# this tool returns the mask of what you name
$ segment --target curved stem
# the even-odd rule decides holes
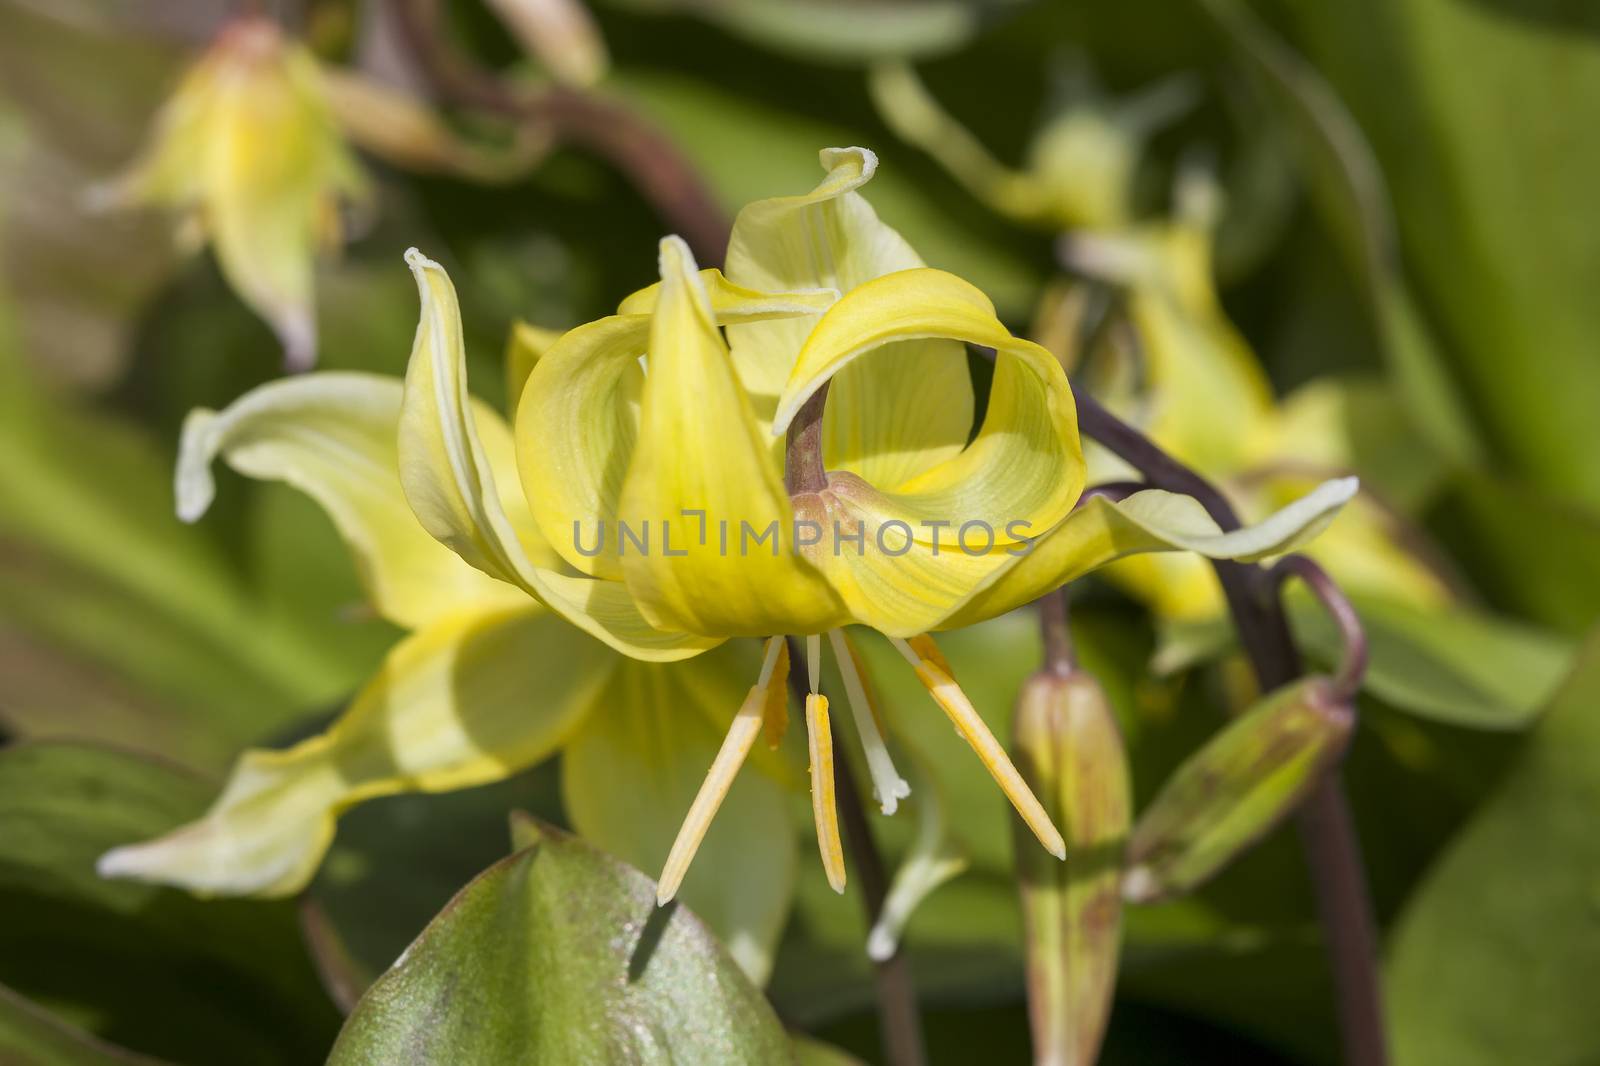
[[[1044,647],[1044,664],[1047,669],[1061,677],[1066,677],[1077,668],[1076,654],[1070,630],[1070,596],[1064,586],[1039,598],[1037,602]]]
[[[730,234],[730,222],[693,165],[667,136],[620,102],[593,93],[558,87],[521,91],[472,64],[449,44],[437,0],[391,0],[402,35],[439,98],[459,106],[492,113],[545,128],[558,143],[575,144],[604,158],[625,175],[654,208],[691,246],[700,266],[721,266]]]
[[[1333,680],[1335,691],[1347,702],[1353,702],[1359,690],[1368,662],[1368,641],[1355,608],[1332,578],[1318,563],[1304,555],[1295,554],[1283,557],[1269,569],[1269,574],[1275,585],[1280,586],[1291,577],[1296,577],[1306,584],[1333,620],[1340,632],[1344,657]]]
[[[868,929],[876,924],[884,906],[889,884],[886,868],[870,828],[864,806],[844,747],[840,744],[834,751],[835,792],[853,879],[859,886]],[[886,1062],[891,1066],[923,1066],[926,1062],[918,1005],[909,967],[902,948],[897,945],[893,954],[875,964],[875,982]],[[788,637],[791,666],[789,677],[792,693],[803,702],[807,693],[807,665],[801,641]]]
[[[1377,933],[1357,833],[1336,768],[1310,793],[1297,816],[1298,830],[1315,893],[1319,919],[1333,975],[1344,1060],[1350,1066],[1387,1066],[1389,1056],[1379,982]],[[1303,668],[1270,574],[1257,565],[1217,560],[1214,564],[1240,639],[1263,693],[1298,678]],[[1216,487],[1080,391],[1076,397],[1080,429],[1139,470],[1153,486],[1194,496],[1225,531],[1241,525],[1231,505]]]
[[[805,401],[787,431],[784,476],[786,490],[791,497],[803,494],[819,492],[827,487],[827,477],[822,454],[823,420],[829,383],[825,383]]]

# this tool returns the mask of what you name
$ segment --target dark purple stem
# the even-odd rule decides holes
[[[1346,702],[1353,703],[1360,688],[1368,663],[1368,641],[1355,608],[1329,574],[1317,563],[1307,556],[1296,554],[1283,557],[1269,569],[1269,576],[1278,588],[1291,578],[1299,578],[1311,591],[1334,622],[1340,633],[1343,650],[1343,658],[1333,680],[1335,692]]]
[[[1351,1066],[1387,1066],[1389,1057],[1379,981],[1377,935],[1359,842],[1336,767],[1309,795],[1297,816],[1299,833],[1315,893],[1319,918],[1335,984],[1339,1026],[1345,1062]],[[1270,573],[1257,565],[1226,561],[1214,561],[1239,637],[1263,693],[1280,687],[1301,675],[1302,665]],[[1241,525],[1231,505],[1217,488],[1082,392],[1076,394],[1080,429],[1139,470],[1153,486],[1195,497],[1224,531]]]

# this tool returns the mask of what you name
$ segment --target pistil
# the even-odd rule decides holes
[[[840,669],[853,718],[865,752],[875,794],[883,814],[892,816],[898,807],[898,801],[910,795],[910,786],[897,772],[879,726],[852,647],[843,631],[836,629],[829,631],[828,636]]]

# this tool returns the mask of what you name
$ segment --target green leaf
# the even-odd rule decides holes
[[[209,769],[222,768],[237,749],[274,732],[349,689],[370,664],[371,639],[350,646],[328,636],[331,625],[318,626],[322,639],[307,634],[287,611],[261,609],[272,595],[252,589],[200,530],[183,526],[172,512],[171,459],[148,435],[125,422],[90,412],[50,395],[27,373],[13,346],[0,336],[0,376],[7,397],[0,425],[0,500],[0,621],[46,648],[64,682],[36,676],[0,710],[0,719],[23,736],[69,736],[110,741]],[[78,705],[84,688],[70,677],[95,676],[105,697],[94,704]]]
[[[338,1015],[318,989],[315,975],[301,947],[292,906],[246,901],[204,902],[174,890],[97,878],[94,860],[111,846],[165,831],[202,812],[215,783],[143,757],[87,745],[37,742],[0,749],[0,914],[0,980],[64,1019],[129,1048],[182,1061],[213,1061],[224,1047],[228,1061],[244,1064],[299,1063],[320,1057],[332,1036]]]
[[[1314,199],[1351,265],[1366,281],[1374,320],[1386,349],[1390,368],[1421,429],[1440,452],[1462,462],[1476,459],[1482,451],[1461,399],[1400,269],[1394,223],[1383,176],[1360,127],[1319,73],[1260,22],[1240,0],[1192,0],[1212,21],[1277,116],[1299,160]]]
[[[792,1062],[793,1048],[770,1007],[704,925],[680,905],[656,908],[653,883],[645,876],[557,829],[540,826],[532,846],[491,867],[467,885],[357,1005],[332,1052],[328,1066],[526,1062],[572,1063]]]
[[[1447,544],[1473,575],[1476,584],[1491,600],[1573,635],[1582,635],[1593,622],[1600,599],[1600,515],[1563,499],[1489,475],[1464,474],[1445,488],[1433,524],[1447,537]]]
[[[850,1054],[835,1047],[817,1040],[798,1035],[794,1040],[794,1048],[797,1060],[797,1066],[864,1066],[863,1061]]]
[[[1019,6],[1016,0],[920,0],[910,3],[893,0],[648,0],[632,0],[630,5],[643,9],[684,10],[711,21],[762,45],[801,56],[851,61],[887,57],[912,57],[947,52],[969,41],[994,11]]]
[[[1463,606],[1425,610],[1377,596],[1352,595],[1370,646],[1364,691],[1405,712],[1450,725],[1485,730],[1525,729],[1540,713],[1572,665],[1572,642],[1548,630]],[[1178,673],[1220,656],[1235,646],[1230,623],[1224,618],[1164,625],[1152,668],[1161,676]],[[1342,657],[1342,638],[1322,608],[1297,588],[1290,590],[1287,609],[1298,642],[1314,660],[1330,668]]]
[[[310,943],[326,974],[360,992],[370,984],[365,975],[385,972],[466,881],[506,854],[506,816],[511,810],[531,810],[543,817],[558,817],[560,810],[557,761],[551,760],[495,784],[451,792],[389,796],[361,804],[342,815],[339,832],[308,893],[326,927],[315,929]]]
[[[1594,978],[1600,971],[1600,838],[1594,828],[1600,806],[1600,636],[1587,641],[1576,672],[1563,687],[1506,778],[1416,890],[1394,933],[1387,971],[1389,1007],[1400,1066],[1501,1066],[1506,1063],[1577,1063],[1591,1061],[1595,1047]]]
[[[1600,211],[1593,191],[1600,186],[1600,143],[1586,133],[1600,103],[1600,36],[1592,32],[1594,5],[1543,0],[1356,0],[1332,5],[1319,0],[1282,0],[1295,35],[1349,105],[1373,144],[1394,196],[1407,266],[1492,453],[1514,473],[1547,491],[1600,507],[1600,436],[1593,431],[1600,390],[1594,294],[1600,287]],[[1568,30],[1553,29],[1564,16],[1574,21]]]
[[[123,1051],[55,1018],[0,984],[0,1061],[15,1066],[160,1066],[159,1061]]]
[[[1510,730],[1525,728],[1540,713],[1570,667],[1572,648],[1566,640],[1541,629],[1460,607],[1428,611],[1373,596],[1352,596],[1369,640],[1370,658],[1364,689],[1400,709],[1452,725],[1483,729]],[[1316,658],[1331,665],[1341,653],[1338,634],[1321,608],[1296,593],[1289,602],[1295,634]]]

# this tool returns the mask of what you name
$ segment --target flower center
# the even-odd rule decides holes
[[[786,437],[785,468],[785,487],[791,498],[802,495],[818,493],[827,487],[827,476],[822,457],[823,419],[829,384],[824,383],[803,405],[789,426]]]

